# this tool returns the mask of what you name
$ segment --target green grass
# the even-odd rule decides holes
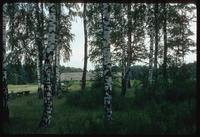
[[[12,90],[14,93],[16,92],[29,90],[31,93],[36,93],[37,92],[37,88],[38,88],[36,84],[31,84],[19,85],[15,85],[9,84],[8,86],[8,90],[10,94]]]
[[[49,133],[49,134],[53,133],[57,134],[62,133],[87,133],[87,128],[89,131],[90,126],[88,122],[90,122],[90,118],[92,117],[94,118],[103,116],[102,115],[102,111],[97,109],[98,110],[89,110],[68,106],[65,102],[65,98],[59,99],[55,97],[53,103],[54,108],[53,112],[53,116],[52,120],[51,125],[47,130],[43,129],[37,129],[42,113],[42,111],[43,103],[41,99],[40,101],[36,95],[37,94],[32,94],[32,95],[24,97],[19,97],[13,100],[10,100],[9,104],[10,112],[10,123],[6,125],[5,126],[5,132],[11,134],[24,134],[28,133],[32,134],[39,133]],[[85,129],[79,128],[85,125],[87,127],[83,128]]]
[[[62,98],[54,97],[53,102],[53,117],[50,126],[46,129],[38,129],[38,125],[40,121],[42,115],[43,107],[43,101],[38,98],[37,94],[31,94],[28,96],[24,96],[18,97],[9,100],[10,118],[10,122],[4,126],[4,132],[11,134],[93,134],[91,133],[99,134],[103,133],[122,134],[162,134],[166,133],[177,134],[190,134],[195,133],[195,115],[195,100],[186,100],[181,102],[173,103],[163,101],[157,104],[150,101],[144,105],[138,105],[134,103],[135,98],[140,96],[135,94],[136,88],[135,86],[130,89],[128,89],[125,98],[120,97],[121,90],[120,87],[114,89],[116,93],[113,97],[113,119],[111,125],[104,125],[103,118],[103,103],[95,107],[84,107],[84,104],[79,104],[75,105],[71,104],[66,101],[67,96],[73,97],[73,93],[82,94],[81,98],[85,98],[82,103],[94,103],[93,94],[90,93],[91,83],[92,82],[88,82],[86,90],[87,91],[85,95],[79,92],[80,88],[79,82],[72,82],[69,92],[64,92]],[[24,85],[17,85],[19,86],[10,85],[14,91],[16,87],[20,89],[24,88]],[[37,85],[30,85],[29,87],[33,88],[35,86],[37,90]],[[143,102],[142,98],[138,98],[139,102]],[[73,100],[72,98],[71,102],[76,102],[79,100]],[[143,91],[138,91],[140,94]]]
[[[80,82],[78,81],[71,81],[70,84],[71,85],[68,89],[70,90],[68,91],[74,91],[82,89],[81,88]]]
[[[38,88],[37,84],[30,84],[18,85],[8,84],[8,90],[10,94],[12,90],[14,93],[16,92],[29,90],[31,93],[36,93]],[[81,89],[80,85],[81,86],[79,81],[70,81],[70,85],[72,85],[68,88],[71,92],[72,91],[80,90]],[[87,81],[86,83],[86,87],[91,87],[92,81]]]

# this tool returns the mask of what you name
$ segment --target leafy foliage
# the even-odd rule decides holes
[[[36,78],[36,66],[32,64],[26,64],[22,65],[21,63],[17,64],[9,64],[7,65],[8,79],[8,84],[20,84],[35,83],[37,79]]]

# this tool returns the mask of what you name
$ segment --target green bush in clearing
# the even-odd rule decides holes
[[[68,92],[66,95],[66,103],[67,103],[71,105],[78,106],[85,108],[89,108],[93,109],[99,107],[103,107],[103,104],[104,92],[103,88],[94,88],[94,87],[89,89],[87,88],[84,90],[80,90],[72,92]],[[116,91],[117,93],[117,91],[114,87],[112,91],[112,95],[113,103],[111,104],[114,104],[114,108],[122,110],[123,104],[128,104],[127,103],[122,97],[118,97]],[[120,103],[123,102],[123,99],[124,101],[124,103]]]

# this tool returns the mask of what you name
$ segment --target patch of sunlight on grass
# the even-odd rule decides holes
[[[16,92],[29,90],[31,93],[36,93],[37,91],[37,85],[35,84],[30,84],[20,85],[16,85],[8,84],[8,91],[10,94],[12,90],[14,93]]]

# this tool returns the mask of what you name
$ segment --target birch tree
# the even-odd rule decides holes
[[[147,23],[148,21],[147,26],[147,34],[148,34],[150,39],[149,52],[149,64],[148,79],[149,85],[151,86],[153,82],[153,53],[154,49],[153,51],[154,39],[154,32],[153,23],[153,19],[154,19],[152,15],[153,13],[152,6],[150,5],[148,5],[148,11],[149,15],[147,14],[148,15],[147,18]]]
[[[164,39],[164,51],[163,55],[164,53],[163,58],[163,77],[166,85],[168,81],[167,78],[167,53],[168,49],[167,44],[167,16],[168,18],[167,14],[166,3],[164,3],[163,6],[163,33],[164,37],[163,35]]]
[[[43,35],[43,21],[41,16],[43,16],[43,5],[41,2],[41,10],[42,10],[41,14],[39,13],[40,9],[39,7],[39,3],[36,3],[35,6],[36,21],[35,26],[36,30],[35,28],[35,43],[37,47],[37,73],[38,89],[38,94],[40,99],[43,95],[42,86],[42,66],[43,56],[42,54],[44,49],[43,40],[44,36]]]
[[[127,85],[126,86],[125,76],[127,76],[126,73],[126,66],[127,60],[126,62],[127,52],[127,45],[125,40],[127,32],[126,29],[126,15],[127,15],[125,11],[126,11],[125,6],[127,5],[123,4],[118,4],[118,3],[113,5],[113,19],[110,24],[112,24],[111,27],[112,27],[111,30],[110,34],[111,39],[111,43],[114,47],[113,54],[112,52],[113,56],[114,62],[118,62],[121,67],[122,72],[121,83],[122,86],[121,91],[121,95],[124,96],[126,91]]]
[[[156,85],[157,81],[157,69],[158,55],[158,35],[159,31],[158,20],[158,6],[157,2],[154,6],[154,11],[155,21],[154,25],[155,33],[154,32],[155,36],[155,43],[154,58],[154,75],[155,79],[154,77],[155,83]]]
[[[128,55],[127,60],[127,64],[125,76],[125,85],[126,87],[130,87],[130,75],[129,77],[130,73],[130,70],[132,58],[131,46],[132,40],[132,26],[131,28],[132,24],[132,19],[130,13],[131,15],[131,4],[130,2],[127,6],[127,10],[128,8],[127,12],[128,24],[127,23],[128,29],[127,37],[128,39],[127,45],[128,43],[127,53],[127,57]]]
[[[103,69],[104,87],[104,93],[105,91],[104,100],[105,118],[107,121],[111,121],[112,119],[112,94],[111,96],[112,88],[112,82],[111,65],[111,60],[110,43],[110,35],[109,28],[110,24],[109,13],[109,5],[108,3],[104,3],[102,4],[103,16],[102,24],[103,28],[103,37],[102,41],[103,47],[102,53],[103,51]]]
[[[52,71],[53,75],[52,76],[52,94],[56,96],[57,96],[60,89],[59,87],[60,87],[59,79],[60,75],[59,73],[60,65],[60,37],[59,33],[60,31],[60,16],[61,8],[60,3],[56,3],[56,31],[55,42],[57,46],[56,47],[54,53],[53,73]]]
[[[149,73],[148,80],[150,85],[152,85],[153,79],[153,47],[154,41],[153,34],[149,34],[150,36],[150,46],[149,59]]]
[[[56,56],[55,54],[56,58],[56,67],[55,65],[56,69],[56,73],[55,71],[56,75],[56,95],[59,95],[61,93],[61,89],[60,76],[60,51],[61,47],[60,49],[61,41],[60,31],[61,27],[60,29],[61,25],[60,26],[61,22],[60,24],[61,16],[61,4],[59,3],[57,3],[57,27],[55,28],[57,28],[56,32],[57,30],[56,36],[57,34],[57,41]]]
[[[2,98],[3,96],[2,100],[3,104],[2,102],[3,105],[2,110],[1,114],[2,112],[2,117],[1,117],[3,121],[7,122],[9,119],[9,115],[8,100],[8,94],[7,79],[7,73],[6,68],[7,64],[6,59],[6,23],[8,22],[8,18],[5,16],[3,16],[3,43],[2,47],[3,59],[3,63],[2,74],[3,72],[2,81]]]
[[[49,4],[49,12],[48,37],[48,44],[45,52],[44,73],[44,99],[43,97],[44,103],[44,108],[42,118],[40,122],[39,127],[48,127],[50,123],[52,115],[53,105],[52,93],[51,88],[51,77],[52,71],[53,55],[53,51],[54,51],[56,47],[55,48],[55,43],[56,25],[56,15],[55,17],[56,12],[56,8],[54,3],[50,3],[52,4]]]

